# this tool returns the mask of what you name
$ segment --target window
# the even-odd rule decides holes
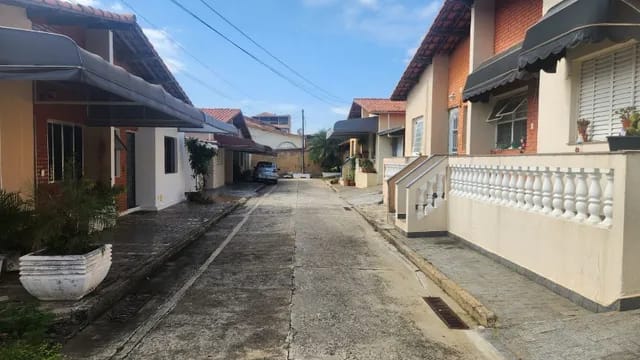
[[[423,117],[418,117],[413,120],[413,136],[412,153],[413,155],[420,154],[422,151],[423,140],[424,126],[424,121]]]
[[[76,125],[48,122],[47,127],[48,157],[49,177],[49,181],[53,182],[63,180],[66,171],[71,171],[70,176],[81,177],[83,168],[83,131],[81,127]]]
[[[459,108],[454,108],[449,111],[449,154],[457,154],[458,130],[458,126]]]
[[[176,161],[177,155],[177,139],[173,137],[164,137],[164,144],[165,166],[165,173],[167,174],[176,173],[177,171]]]
[[[640,58],[640,48],[637,44],[596,58],[585,61],[580,65],[580,73],[577,110],[577,119],[585,119],[591,121],[589,133],[593,140],[606,140],[606,136],[618,134],[622,128],[621,123],[617,116],[613,115],[616,110],[630,106],[640,107]]]
[[[522,93],[517,95],[498,101],[489,117],[488,122],[496,122],[496,148],[502,149],[519,148],[521,145],[521,141],[526,141],[527,131],[527,119],[528,105],[526,93]]]
[[[127,150],[122,140],[118,134],[118,130],[114,130],[114,177],[118,177],[122,176],[122,163],[121,161],[122,151]]]

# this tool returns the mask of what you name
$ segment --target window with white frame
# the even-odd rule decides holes
[[[412,153],[414,155],[422,153],[423,142],[424,124],[424,119],[422,116],[417,118],[413,119],[413,134]]]
[[[48,162],[49,172],[49,181],[53,182],[63,180],[66,172],[72,171],[72,176],[81,177],[83,170],[83,131],[82,127],[76,125],[57,122],[48,122],[47,129]]]
[[[527,128],[527,119],[528,105],[526,93],[519,93],[519,94],[500,100],[495,105],[492,112],[487,121],[496,124],[496,148],[503,149],[519,148],[522,142],[526,142]]]
[[[591,140],[606,140],[606,136],[618,134],[622,127],[620,119],[613,113],[619,109],[630,106],[640,107],[640,45],[635,45],[617,50],[580,63],[580,77],[578,81],[578,90],[577,119],[585,119],[591,122],[588,131]]]
[[[449,154],[457,154],[458,131],[459,113],[459,108],[454,108],[449,110]]]

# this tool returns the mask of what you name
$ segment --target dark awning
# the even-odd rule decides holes
[[[336,122],[332,128],[327,133],[327,138],[331,138],[350,137],[371,134],[376,134],[378,130],[378,117],[370,117],[368,118],[360,118],[344,120]]]
[[[491,91],[497,88],[514,82],[518,80],[527,80],[532,76],[528,73],[518,69],[518,58],[521,52],[521,44],[520,44],[486,61],[482,64],[472,73],[467,78],[466,84],[463,93],[463,100],[475,102],[480,101],[487,101]]]
[[[241,138],[241,137],[217,133],[214,134],[214,138],[217,143],[219,147],[230,150],[234,151],[258,154],[276,155],[271,147],[256,143],[250,139]]]
[[[51,33],[0,27],[0,80],[29,80],[36,81],[36,101],[45,103],[74,104],[87,104],[89,125],[102,126],[178,127],[180,126],[201,127],[205,120],[204,114],[199,110],[173,97],[159,85],[152,84],[128,72],[81,48],[69,37]]]
[[[531,72],[542,70],[549,72],[555,72],[557,61],[565,56],[567,50],[584,43],[596,43],[607,39],[614,42],[622,42],[632,39],[640,39],[640,3],[636,0],[565,0],[550,9],[544,17],[527,31],[518,63],[520,69],[525,69]]]
[[[405,131],[405,128],[403,127],[394,127],[396,128],[392,128],[381,131],[378,132],[377,135],[382,136],[387,136],[385,135],[393,136],[397,136],[404,135]]]

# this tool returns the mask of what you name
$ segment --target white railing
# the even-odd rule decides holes
[[[427,216],[441,205],[445,200],[446,169],[442,169],[439,173],[432,173],[430,177],[425,177],[419,186],[415,205],[416,211],[416,218],[420,220]]]
[[[609,168],[571,168],[532,166],[524,167],[493,165],[451,164],[451,195],[469,198],[474,200],[487,202],[498,205],[570,220],[607,228],[611,227],[613,221],[614,189],[614,170]]]
[[[384,179],[387,180],[399,172],[407,166],[407,164],[397,164],[393,163],[395,164],[384,164]]]

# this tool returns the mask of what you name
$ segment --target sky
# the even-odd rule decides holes
[[[168,0],[74,0],[75,2],[121,13],[135,13],[139,24],[196,106],[241,108],[246,116],[250,116],[265,112],[293,115],[292,132],[301,128],[301,110],[305,111],[306,133],[330,128],[335,121],[345,119],[354,97],[374,97],[389,98],[413,54],[441,6],[441,0],[206,0],[210,5],[263,47],[314,84],[307,83],[253,44],[204,5],[201,0],[178,0],[216,29],[260,60],[290,79],[283,79],[209,29]],[[291,81],[305,88],[307,92],[291,84]]]

